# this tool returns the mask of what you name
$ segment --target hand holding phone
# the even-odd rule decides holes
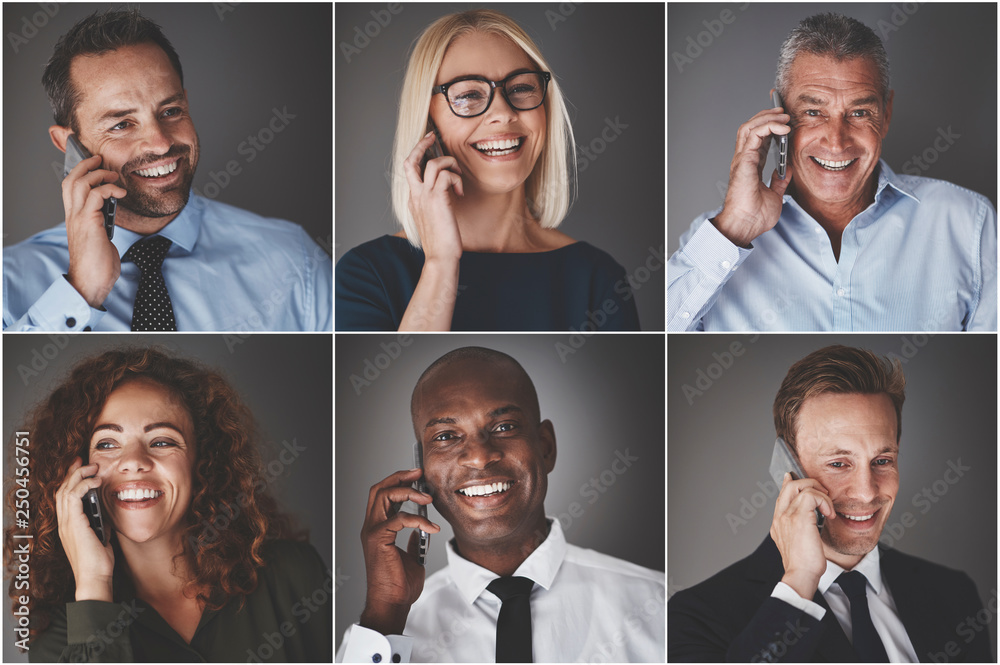
[[[780,218],[784,195],[794,176],[794,169],[787,172],[788,136],[789,129],[787,114],[777,112],[773,106],[759,112],[739,127],[723,209],[710,221],[728,240],[739,247],[750,248],[753,240],[774,227]],[[764,180],[763,173],[772,137],[777,142],[779,154],[777,167],[768,184]]]
[[[414,486],[422,475],[421,469],[415,468],[395,472],[372,486],[368,494],[367,508],[361,536],[366,570],[366,600],[359,624],[386,635],[402,633],[409,608],[421,594],[426,576],[425,567],[418,561],[421,549],[419,532],[426,529],[426,533],[439,533],[440,527],[422,516],[401,509],[407,500],[419,506],[432,503],[430,495],[418,493]],[[396,544],[397,537],[402,531],[410,535],[405,549]],[[427,543],[425,539],[422,549],[425,557]]]
[[[92,156],[74,135],[70,134],[65,139],[64,177],[62,188],[69,253],[68,280],[92,308],[100,308],[120,275],[121,263],[118,249],[109,241],[113,235],[116,204],[109,201],[127,194],[126,190],[115,183],[119,176],[116,172],[101,168],[100,158]]]
[[[775,442],[770,469],[771,475],[780,488],[775,504],[774,515],[770,529],[770,534],[780,554],[784,571],[781,581],[790,587],[804,599],[811,600],[816,592],[820,579],[826,568],[826,558],[821,529],[824,523],[824,515],[831,518],[837,516],[828,492],[818,481],[806,477],[795,453],[782,438],[778,437]]]
[[[75,166],[84,160],[92,157],[91,153],[80,143],[75,134],[70,134],[67,138],[63,169],[63,177],[65,178]],[[104,218],[104,226],[109,242],[114,237],[114,224],[118,200],[114,197],[105,199],[102,211]]]
[[[410,187],[409,207],[420,236],[420,243],[427,260],[452,261],[457,264],[462,255],[462,238],[458,231],[458,221],[454,214],[458,197],[465,196],[465,187],[462,181],[462,170],[455,158],[445,154],[442,141],[436,129],[432,129],[415,146],[406,162],[412,161],[414,168],[406,169],[407,183]]]
[[[463,251],[463,246],[458,219],[459,202],[465,195],[461,168],[456,158],[443,153],[444,143],[433,129],[414,146],[403,165],[408,187],[408,209],[413,221],[417,238],[424,255],[424,261],[419,280],[400,322],[399,330],[450,330],[458,286],[458,270]]]
[[[69,467],[61,485],[55,494],[55,503],[59,542],[71,567],[76,585],[75,600],[112,600],[112,580],[114,572],[114,552],[109,543],[110,523],[100,504],[99,493],[103,480],[95,475],[100,471],[98,464],[84,464],[78,456]],[[94,529],[96,523],[92,520],[95,510],[99,511],[100,535]]]

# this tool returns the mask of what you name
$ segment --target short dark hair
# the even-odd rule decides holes
[[[905,378],[898,360],[892,361],[867,350],[838,345],[833,345],[813,352],[792,365],[783,381],[774,401],[773,412],[776,434],[784,439],[794,449],[799,410],[807,399],[824,393],[845,394],[886,394],[892,402],[897,416],[897,443],[900,438],[902,421],[901,416],[905,393]]]
[[[442,356],[432,363],[422,374],[415,385],[411,398],[411,418],[416,416],[415,410],[418,392],[424,382],[430,378],[437,370],[457,362],[472,360],[512,368],[522,379],[528,392],[528,403],[525,407],[536,422],[540,420],[540,409],[536,391],[531,379],[518,361],[506,353],[483,347],[470,346],[456,349]]]
[[[163,49],[183,84],[182,67],[177,53],[158,25],[133,8],[92,14],[78,22],[57,41],[53,54],[45,68],[42,81],[51,106],[56,125],[71,127],[75,133],[79,133],[75,109],[80,100],[80,91],[74,88],[70,76],[70,70],[73,59],[81,55],[99,55],[125,47],[148,43],[154,43]]]

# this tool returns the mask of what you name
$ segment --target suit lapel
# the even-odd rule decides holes
[[[839,623],[820,592],[818,590],[812,600],[826,610],[822,622],[824,629],[816,654],[827,662],[857,662],[857,658],[851,644]],[[779,552],[773,540],[768,536],[762,544],[753,554],[752,576],[767,587],[766,594],[769,595],[775,584],[781,580],[784,570]]]
[[[942,650],[941,647],[948,639],[947,627],[943,635],[940,626],[926,618],[927,603],[926,590],[922,589],[916,574],[906,560],[899,556],[891,549],[881,549],[882,573],[892,595],[898,615],[905,629],[919,661],[926,661],[927,654]]]
[[[826,612],[821,622],[825,628],[817,652],[828,662],[857,662],[857,657],[852,646],[835,615],[826,602],[822,594],[817,590],[812,601],[825,608]]]

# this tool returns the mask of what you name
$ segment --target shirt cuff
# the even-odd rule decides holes
[[[823,607],[812,601],[803,598],[794,590],[788,585],[779,581],[770,596],[788,603],[797,609],[806,613],[818,621],[822,620],[826,611]]]
[[[76,332],[89,331],[95,328],[100,320],[106,312],[92,308],[78,291],[71,285],[66,277],[62,276],[56,280],[29,309],[29,320],[40,329],[61,332]]]
[[[722,234],[709,219],[706,219],[686,243],[682,250],[683,254],[703,273],[718,283],[722,283],[728,280],[730,276],[746,259],[750,254],[752,250],[739,247],[733,243]]]
[[[351,626],[345,638],[346,646],[343,656],[342,662],[367,663],[392,663],[409,662],[411,653],[413,638],[400,635],[385,635],[356,624]]]

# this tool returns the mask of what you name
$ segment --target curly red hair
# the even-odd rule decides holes
[[[154,348],[123,348],[81,361],[59,387],[29,415],[31,519],[26,533],[34,537],[16,541],[20,544],[29,543],[31,636],[44,631],[50,623],[48,611],[76,598],[74,576],[58,535],[55,495],[75,457],[88,460],[89,441],[97,418],[111,392],[124,383],[139,378],[156,381],[179,395],[191,413],[198,450],[191,483],[195,489],[187,515],[183,552],[193,560],[191,588],[211,589],[211,598],[199,595],[207,607],[217,609],[234,598],[241,601],[256,588],[259,568],[265,564],[260,552],[266,540],[291,537],[290,520],[278,511],[276,502],[267,492],[253,418],[235,391],[221,375],[189,360],[173,357]],[[18,608],[17,597],[26,593],[16,589],[13,577],[14,527],[5,529],[5,565],[12,578],[7,592]],[[7,491],[7,508],[13,512],[18,485],[14,484]],[[116,561],[124,560],[116,547]]]

